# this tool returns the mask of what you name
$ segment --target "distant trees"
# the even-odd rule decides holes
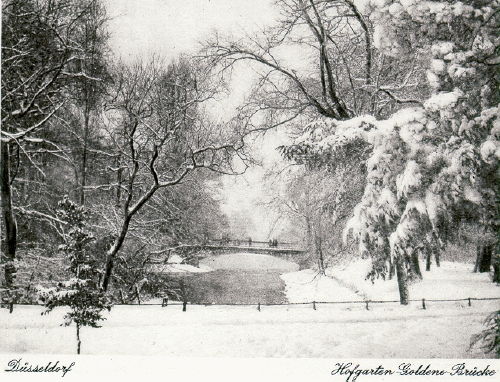
[[[332,216],[335,212],[332,203],[335,203],[329,190],[325,192],[328,186],[332,186],[331,177],[323,171],[314,171],[309,170],[292,178],[289,183],[289,194],[285,196],[282,202],[293,215],[292,221],[300,218],[305,229],[305,245],[312,257],[313,262],[316,266],[320,274],[325,274],[325,270],[330,258],[338,254],[332,253],[335,247],[335,236],[333,228],[337,220]]]
[[[353,209],[360,199],[363,191],[363,167],[362,162],[352,160],[348,162],[336,162],[336,167],[325,168],[321,166],[314,167],[313,163],[309,161],[307,166],[296,165],[280,171],[278,175],[272,172],[268,175],[276,182],[282,182],[280,190],[274,190],[270,204],[284,220],[300,229],[302,236],[296,239],[302,239],[303,244],[310,254],[308,266],[314,265],[321,274],[325,274],[327,266],[350,255],[352,250],[342,243],[343,231],[346,221],[351,217]],[[293,160],[293,152],[287,148],[283,148],[285,156],[290,155]]]

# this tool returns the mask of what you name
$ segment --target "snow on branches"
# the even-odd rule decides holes
[[[322,119],[311,124],[303,135],[295,143],[295,148],[306,147],[309,157],[333,157],[350,145],[360,142],[370,145],[371,152],[366,161],[366,185],[363,197],[346,229],[358,239],[360,253],[374,257],[374,276],[386,277],[386,264],[409,258],[416,250],[435,251],[446,239],[443,227],[453,219],[453,210],[468,207],[475,212],[475,220],[487,230],[496,230],[495,212],[498,208],[495,187],[500,149],[500,131],[498,95],[498,39],[495,26],[499,23],[499,1],[468,1],[458,2],[405,0],[393,1],[368,1],[365,9],[374,25],[374,45],[385,55],[403,54],[407,51],[424,52],[428,55],[427,79],[431,94],[421,107],[402,108],[386,120],[378,120],[369,115],[342,121]],[[293,156],[293,148],[287,154]]]

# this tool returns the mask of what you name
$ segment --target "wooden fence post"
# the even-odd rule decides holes
[[[183,301],[183,312],[186,312],[187,310],[187,301]]]
[[[313,301],[313,310],[316,310],[316,303],[317,302]]]
[[[471,299],[469,296],[468,301],[468,306],[471,306]]]
[[[369,310],[369,302],[367,299],[366,304],[366,310]]]
[[[9,307],[9,313],[12,314],[13,310],[14,303],[12,302],[10,302]]]
[[[260,313],[261,309],[260,302],[258,302],[258,306],[257,309]]]
[[[422,301],[422,307],[425,311],[426,309],[425,298],[423,298]]]

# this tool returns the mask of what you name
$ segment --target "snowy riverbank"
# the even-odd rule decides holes
[[[389,280],[377,279],[374,283],[365,279],[370,267],[370,260],[356,260],[346,265],[328,268],[325,276],[318,275],[316,271],[310,270],[288,273],[281,276],[286,284],[286,292],[289,302],[318,301],[383,300],[398,300],[399,296],[396,278]],[[500,297],[500,287],[492,283],[487,273],[472,273],[473,265],[469,264],[449,262],[442,262],[441,267],[432,266],[429,272],[423,271],[423,280],[410,284],[410,299],[447,299],[476,298],[495,298]]]

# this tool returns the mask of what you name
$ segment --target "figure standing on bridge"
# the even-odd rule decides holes
[[[278,245],[278,240],[276,239],[270,239],[269,242],[269,247],[277,247]]]

